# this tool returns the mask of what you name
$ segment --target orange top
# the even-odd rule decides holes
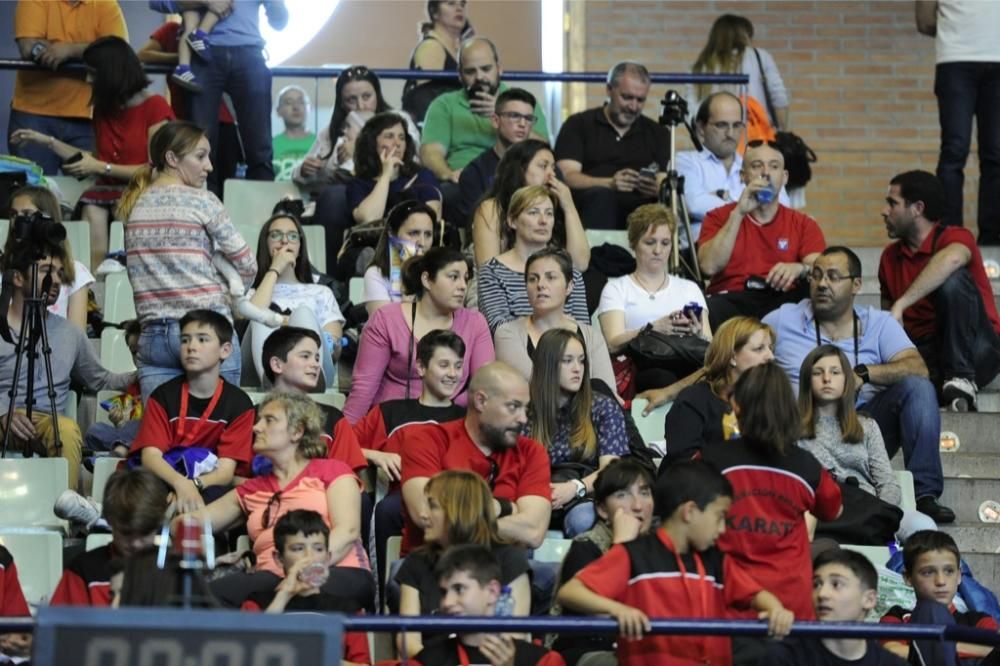
[[[15,12],[15,39],[37,39],[63,43],[88,44],[101,37],[112,35],[128,40],[127,30],[121,9],[115,0],[82,0],[78,2],[41,0],[19,0]],[[91,90],[82,73],[47,72],[19,70],[16,77],[12,107],[16,110],[40,115],[79,118],[91,118],[90,102]]]

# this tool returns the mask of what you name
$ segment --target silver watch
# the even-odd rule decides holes
[[[576,496],[579,498],[583,498],[587,495],[587,490],[586,486],[584,482],[578,479],[574,479],[573,481],[577,486]]]

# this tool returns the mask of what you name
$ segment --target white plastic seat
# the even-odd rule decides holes
[[[233,224],[240,226],[247,226],[258,230],[270,216],[276,203],[287,196],[298,199],[303,197],[296,184],[290,181],[253,181],[237,179],[227,179],[224,184],[223,202]],[[256,233],[253,238],[256,242]]]
[[[116,328],[108,327],[102,330],[101,335],[100,355],[102,366],[113,372],[131,372],[136,370],[134,362],[125,340],[125,331]]]
[[[532,555],[531,559],[537,562],[554,563],[561,563],[568,552],[573,539],[547,537],[539,548],[535,549]]]
[[[123,460],[122,458],[107,456],[95,457],[91,497],[99,503],[103,503],[103,496],[107,481],[116,470],[118,466]]]
[[[607,243],[618,245],[624,248],[628,249],[627,232],[623,230],[589,229],[584,231],[591,248]]]
[[[342,409],[346,401],[346,396],[338,391],[331,389],[323,393],[309,393],[308,396],[316,402]],[[253,404],[258,405],[268,393],[267,391],[249,390],[242,388]]]
[[[117,250],[124,250],[124,223],[120,221],[113,221],[110,226],[109,239],[109,252],[113,252]]]
[[[895,474],[901,489],[901,499],[900,508],[912,510],[916,510],[916,501],[913,477],[911,472],[904,470],[897,470]]]
[[[72,250],[74,260],[79,261],[92,270],[96,268],[91,266],[91,234],[89,222],[83,221],[67,221],[62,223],[66,229],[67,235],[67,240]]]
[[[59,191],[63,196],[60,202],[65,204],[70,208],[75,208],[81,194],[95,184],[97,178],[89,177],[83,180],[78,180],[74,177],[68,176],[46,176],[46,180],[51,181],[56,185]]]
[[[93,533],[87,535],[85,543],[85,550],[88,551],[94,550],[110,543],[113,539],[113,535],[108,533]]]
[[[65,522],[56,517],[53,511],[54,504],[59,495],[68,488],[68,461],[63,458],[31,458],[13,459],[0,459],[0,527],[29,527],[64,531]]]
[[[61,577],[63,569],[63,545],[61,535],[55,532],[39,530],[24,530],[0,528],[0,543],[8,549],[12,555],[17,569],[19,582],[27,602],[33,607],[48,603]]]
[[[646,402],[639,400],[632,400],[632,416],[645,443],[662,457],[666,452],[665,431],[665,418],[672,406],[672,401],[656,408],[647,416],[642,415]]]
[[[104,306],[104,316],[106,321],[114,323],[120,323],[127,320],[136,318],[135,304],[133,291],[126,272],[122,271],[106,275]]]
[[[351,303],[355,305],[359,305],[364,303],[364,279],[360,277],[352,277],[349,281],[349,298]]]

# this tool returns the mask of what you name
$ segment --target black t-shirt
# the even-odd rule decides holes
[[[437,558],[427,548],[417,550],[406,557],[395,578],[398,583],[418,589],[422,613],[429,614],[437,611],[441,601],[440,587],[433,573]],[[519,576],[530,571],[526,552],[523,547],[515,545],[497,545],[491,549],[501,566],[501,585],[508,585]]]
[[[669,159],[669,136],[664,128],[645,116],[640,116],[623,136],[619,136],[605,116],[603,106],[571,115],[562,126],[555,145],[556,160],[571,160],[582,163],[582,173],[594,177],[608,177],[624,168],[640,170],[656,161],[659,170],[665,170]]]
[[[561,654],[568,665],[573,666],[585,653],[603,651],[614,651],[616,638],[611,634],[586,634],[573,633],[559,636],[553,644],[553,649]],[[600,558],[604,554],[594,542],[586,539],[574,539],[563,561],[560,573],[560,585],[564,585],[589,564]],[[576,616],[584,615],[563,607],[560,612],[564,616]]]
[[[459,223],[463,226],[471,222],[472,217],[480,200],[493,183],[500,158],[491,146],[463,168],[458,183],[461,194],[460,205],[460,218]]]
[[[703,449],[706,444],[724,441],[723,417],[731,412],[730,404],[714,393],[707,382],[699,381],[681,391],[665,419],[665,434],[667,454],[661,467],[683,460],[687,460]]]
[[[858,660],[845,660],[831,653],[823,644],[821,640],[812,638],[796,638],[792,637],[771,645],[766,655],[759,661],[759,666],[799,666],[806,664],[813,666],[906,666],[906,660],[887,651],[874,640],[866,640],[868,649],[864,657]]]

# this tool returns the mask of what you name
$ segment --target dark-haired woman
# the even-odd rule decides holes
[[[466,0],[429,0],[426,4],[426,21],[422,21],[418,26],[421,39],[411,54],[409,69],[416,70],[456,72],[458,68],[458,52],[462,40],[475,34],[466,16]],[[422,120],[429,104],[437,95],[461,88],[461,84],[455,80],[442,80],[424,81],[410,80],[403,89],[404,108],[416,118],[418,122]]]
[[[289,313],[284,316],[283,325],[293,325],[315,331],[322,340],[328,340],[321,351],[325,385],[331,385],[336,379],[334,363],[339,356],[344,318],[331,290],[314,282],[310,265],[306,239],[301,224],[295,217],[285,214],[278,214],[271,217],[262,227],[258,237],[257,254],[258,271],[253,283],[250,301],[253,305],[266,309],[276,306],[278,310]],[[272,329],[258,322],[252,322],[250,328],[252,357],[259,377],[264,377],[261,357],[264,342]]]
[[[373,404],[386,400],[420,396],[421,382],[415,363],[416,345],[424,334],[434,329],[449,329],[460,335],[467,344],[462,374],[455,387],[454,401],[464,404],[468,379],[481,366],[495,359],[493,343],[485,320],[479,312],[462,307],[472,270],[467,259],[457,250],[435,247],[423,255],[409,259],[402,269],[403,290],[416,298],[412,303],[391,303],[380,308],[371,317],[363,332],[355,365],[352,388],[343,411],[353,425],[363,418]]]
[[[582,272],[587,269],[590,259],[590,249],[581,220],[567,185],[558,179],[555,166],[555,158],[550,145],[541,140],[529,138],[510,147],[501,159],[493,183],[475,210],[472,229],[476,266],[480,267],[492,258],[509,249],[513,242],[513,232],[502,223],[507,217],[508,208],[515,192],[525,186],[541,186],[547,188],[559,202],[552,236],[554,243],[565,248],[573,260],[573,267]]]
[[[568,538],[591,529],[595,520],[594,503],[586,497],[591,494],[598,472],[613,461],[630,453],[622,409],[614,399],[592,390],[588,360],[584,341],[578,333],[557,327],[542,335],[534,354],[534,365],[530,384],[531,410],[525,433],[546,446],[552,468],[552,486],[553,526],[561,529]]]
[[[146,91],[151,82],[146,76],[141,63],[128,42],[118,37],[110,36],[96,40],[82,53],[92,88],[93,119],[96,151],[92,154],[33,130],[17,130],[9,137],[12,144],[26,141],[46,145],[63,160],[63,171],[69,175],[81,178],[97,176],[97,184],[81,194],[82,217],[91,224],[91,266],[97,267],[108,252],[108,226],[111,215],[128,181],[139,169],[150,161],[148,146],[154,133],[175,115],[164,97]]]
[[[744,371],[735,383],[732,396],[741,438],[726,442],[709,442],[702,451],[703,458],[727,477],[732,485],[734,499],[727,517],[727,528],[717,544],[742,569],[773,594],[799,619],[813,619],[811,558],[806,518],[807,512],[827,521],[836,519],[842,511],[841,490],[831,476],[810,453],[795,446],[801,432],[800,414],[787,375],[771,361]]]
[[[369,315],[387,303],[410,301],[413,297],[402,292],[401,265],[407,258],[423,254],[434,245],[437,214],[430,206],[418,201],[406,201],[394,206],[387,216],[372,259],[364,274],[363,300]]]
[[[354,221],[360,223],[383,218],[387,210],[403,200],[415,200],[424,202],[440,216],[441,198],[437,180],[429,170],[420,167],[416,159],[416,145],[407,132],[405,122],[398,114],[389,112],[376,115],[365,124],[358,137],[355,152],[355,178],[347,185],[347,197]]]
[[[562,563],[556,588],[557,592],[562,583],[570,580],[590,563],[602,557],[615,544],[626,543],[651,530],[654,524],[653,478],[643,466],[626,457],[612,461],[599,472],[593,486],[593,500],[598,519],[592,528],[574,538]],[[556,637],[552,648],[562,655],[568,666],[574,666],[582,661],[583,656],[589,653],[604,653],[606,661],[584,663],[615,664],[615,637],[610,635],[588,635],[568,634]],[[554,603],[551,614],[557,616],[580,615]]]

